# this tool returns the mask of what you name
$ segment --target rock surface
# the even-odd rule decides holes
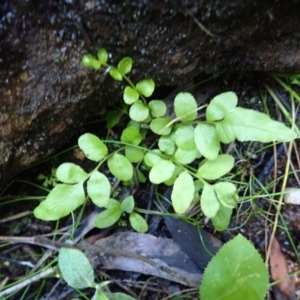
[[[52,0],[48,1],[22,0],[10,0],[0,4],[0,136],[0,184],[4,184],[21,170],[58,149],[76,132],[86,118],[99,111],[102,106],[119,97],[122,85],[111,80],[103,71],[97,72],[83,68],[81,64],[82,54],[89,52],[96,54],[98,48],[105,47],[111,55],[110,61],[115,63],[126,54],[134,58],[133,80],[150,77],[159,85],[177,85],[204,71],[225,71],[229,70],[279,72],[296,72],[300,70],[299,1],[277,1],[229,0],[219,1],[203,0],[198,2],[189,0],[176,1],[148,0],[139,1],[73,0]]]

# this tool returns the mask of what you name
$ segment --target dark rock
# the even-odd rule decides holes
[[[120,96],[122,84],[115,82],[107,76],[103,70],[97,72],[83,68],[81,64],[82,54],[89,52],[96,54],[99,47],[105,47],[111,55],[110,62],[115,63],[126,54],[134,58],[133,80],[150,77],[159,85],[178,85],[204,71],[220,71],[229,70],[279,72],[295,72],[300,70],[299,39],[299,1],[276,1],[230,0],[218,1],[204,0],[200,1],[146,0],[141,1],[69,0],[51,0],[47,1],[27,0],[1,1],[0,8],[0,102],[0,185],[5,182],[21,170],[58,149],[76,132],[86,118],[99,111],[102,106],[112,102]]]

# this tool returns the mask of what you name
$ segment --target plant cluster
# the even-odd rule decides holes
[[[149,179],[153,184],[165,184],[173,187],[171,197],[173,209],[179,215],[185,214],[193,204],[199,202],[204,215],[211,219],[216,229],[221,231],[227,228],[232,212],[238,201],[237,187],[231,182],[227,182],[223,176],[230,172],[234,165],[234,159],[231,155],[222,153],[221,143],[227,144],[235,140],[241,141],[280,142],[289,141],[297,137],[295,132],[279,122],[273,120],[265,114],[249,109],[245,109],[237,106],[238,99],[234,92],[226,92],[214,97],[208,105],[199,107],[195,98],[190,93],[182,92],[176,95],[174,102],[174,118],[168,115],[166,105],[162,100],[154,99],[149,100],[155,89],[155,82],[150,79],[144,79],[134,84],[127,75],[131,72],[133,62],[130,57],[123,58],[116,67],[107,63],[108,55],[106,49],[100,49],[96,59],[90,54],[85,55],[82,61],[83,65],[98,70],[104,66],[114,80],[127,82],[123,95],[124,102],[129,108],[130,121],[122,133],[119,141],[115,141],[119,148],[109,152],[107,142],[90,133],[86,133],[79,137],[78,145],[88,159],[95,162],[96,166],[90,173],[73,163],[63,163],[57,168],[56,177],[60,183],[56,184],[45,200],[34,211],[35,216],[44,220],[57,220],[67,215],[85,202],[88,196],[95,205],[105,208],[96,219],[95,226],[101,228],[112,226],[124,213],[128,213],[131,226],[140,233],[148,230],[146,221],[134,210],[135,203],[132,195],[125,198],[121,203],[111,197],[111,184],[107,176],[101,171],[105,164],[112,175],[127,184],[136,179],[141,182],[145,182],[144,170],[147,170]],[[224,246],[211,261],[205,271],[199,291],[201,299],[240,299],[242,294],[245,299],[263,299],[267,291],[268,283],[268,274],[260,255],[246,239],[239,235]],[[65,280],[74,288],[94,287],[96,291],[93,299],[120,299],[133,299],[123,294],[114,295],[105,291],[106,282],[95,284],[93,270],[83,253],[75,249],[62,249],[59,254],[59,266]],[[149,146],[145,137],[151,133],[157,136],[157,142]],[[205,119],[200,119],[197,112],[206,108]],[[109,117],[108,122],[112,127],[117,122]]]
[[[272,120],[265,114],[249,109],[237,107],[238,98],[234,92],[225,92],[213,98],[206,108],[206,120],[198,120],[198,111],[206,107],[198,107],[197,102],[191,93],[180,92],[175,98],[174,103],[175,118],[168,117],[166,104],[161,100],[146,101],[153,94],[155,87],[153,80],[144,78],[135,85],[128,77],[134,63],[130,57],[125,57],[119,62],[117,67],[112,66],[107,63],[108,57],[107,51],[103,48],[99,50],[97,59],[89,54],[85,55],[82,61],[83,65],[98,70],[102,67],[108,68],[109,74],[117,81],[125,80],[128,84],[124,89],[123,100],[129,107],[129,116],[131,120],[123,131],[120,140],[121,146],[110,154],[105,143],[96,136],[89,133],[83,134],[78,141],[79,148],[83,151],[87,158],[98,163],[93,172],[87,173],[78,165],[71,163],[64,163],[58,167],[56,174],[61,184],[57,184],[42,203],[33,211],[36,217],[46,220],[56,220],[68,214],[82,204],[87,196],[99,207],[105,207],[119,215],[122,210],[116,204],[115,200],[110,198],[111,186],[107,176],[100,171],[100,167],[105,163],[113,176],[122,181],[127,182],[132,180],[135,173],[138,180],[146,180],[140,170],[141,165],[149,170],[149,180],[154,184],[164,184],[173,186],[171,197],[173,207],[175,212],[180,215],[185,213],[194,202],[200,201],[201,208],[205,216],[211,219],[217,230],[225,230],[229,223],[232,211],[235,207],[238,200],[237,188],[233,183],[222,180],[222,176],[230,172],[234,165],[234,158],[228,154],[221,153],[221,143],[229,143],[235,140],[268,142],[277,141],[290,141],[296,137],[296,133],[279,122]],[[149,149],[143,142],[149,130],[158,136],[157,147]],[[99,227],[101,222],[97,220],[95,225]],[[86,192],[83,183],[87,183]]]

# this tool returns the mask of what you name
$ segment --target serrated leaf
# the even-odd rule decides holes
[[[223,119],[228,113],[232,112],[235,107],[236,107],[238,100],[237,95],[233,92],[229,91],[231,92],[228,92],[222,93],[214,97],[209,104],[206,111],[206,118],[208,122],[218,121]]]
[[[85,133],[79,137],[78,142],[79,148],[83,151],[87,158],[93,161],[97,162],[101,160],[107,155],[108,151],[107,147],[106,146],[97,136],[90,133]]]
[[[56,176],[58,180],[64,183],[68,183],[71,184],[86,180],[88,176],[88,174],[79,166],[73,163],[63,163],[57,168],[56,172]]]
[[[129,218],[130,223],[133,229],[137,231],[137,232],[144,233],[148,231],[148,225],[146,221],[142,216],[137,213],[133,211],[133,212],[130,213]]]
[[[151,130],[155,133],[161,135],[166,135],[170,134],[172,129],[172,125],[170,124],[169,123],[173,120],[170,118],[156,118],[151,121],[150,126]]]
[[[231,113],[227,114],[225,118],[220,122],[216,123],[216,128],[219,139],[224,143],[228,143],[234,140],[235,138],[240,141],[255,141],[264,142],[264,143],[273,141],[284,142],[290,141],[296,138],[296,133],[281,123],[273,120],[267,115],[250,109],[244,109],[237,106]]]
[[[142,140],[142,138],[141,134],[140,134],[138,129],[132,126],[128,126],[130,127],[125,128],[122,133],[121,137],[121,141],[125,143],[127,143],[135,145],[139,145]]]
[[[175,144],[172,138],[168,135],[169,136],[161,136],[158,141],[158,146],[161,151],[168,155],[172,155],[175,151]]]
[[[107,204],[109,200],[111,190],[111,186],[109,181],[105,175],[97,171],[93,172],[89,179],[87,183],[87,192],[93,203],[100,207],[106,207]]]
[[[152,116],[152,117],[156,118],[164,116],[166,114],[167,108],[166,104],[163,101],[159,100],[151,100],[148,104],[149,110],[150,108],[150,112]]]
[[[122,74],[115,68],[110,68],[109,73],[112,78],[117,81],[122,81]]]
[[[117,222],[120,218],[123,212],[121,208],[121,206],[120,202],[114,199],[109,199],[107,206],[107,208],[98,215],[95,221],[95,227],[100,228],[106,228],[111,226]]]
[[[72,287],[76,289],[81,289],[94,286],[95,285],[94,280],[95,278],[93,269],[84,253],[79,250],[75,249],[61,248],[59,251],[58,260],[58,264],[63,277],[66,282]]]
[[[215,127],[212,125],[200,123],[195,127],[194,134],[194,138],[197,148],[202,155],[206,158],[210,160],[212,160],[216,159],[219,153],[220,149],[220,142]]]
[[[125,156],[130,162],[134,163],[138,163],[142,161],[144,157],[144,151],[142,149],[134,147],[135,146],[125,146]]]
[[[175,131],[175,142],[179,149],[186,151],[191,151],[195,149],[196,147],[194,136],[194,127],[191,125],[182,125],[178,127],[177,127]]]
[[[128,159],[124,156],[118,153],[116,153],[111,157],[109,158],[107,162],[109,170],[114,176],[120,180],[124,181],[128,181],[132,179],[133,173],[133,169],[132,165]]]
[[[189,172],[183,171],[177,178],[174,183],[174,184],[171,196],[173,208],[177,214],[183,214],[190,206],[194,197],[194,194],[195,188],[192,176],[188,173]]]
[[[199,168],[197,172],[197,176],[209,180],[214,180],[219,178],[226,174],[233,168],[234,164],[234,159],[231,155],[225,154],[221,154],[214,160],[206,160]]]
[[[206,217],[211,218],[215,217],[219,209],[220,205],[212,185],[205,183],[203,189],[200,202],[202,211]]]
[[[140,81],[136,84],[136,87],[139,93],[146,97],[150,97],[154,91],[155,87],[155,84],[153,80],[149,79],[145,79]]]
[[[249,241],[240,234],[224,245],[210,262],[204,272],[200,288],[200,296],[201,300],[209,300],[213,299],[228,300],[236,299],[255,300],[262,300],[266,295],[268,288],[268,274],[267,269],[261,257],[257,251]]]
[[[216,215],[212,218],[211,219],[212,222],[214,227],[219,231],[223,231],[227,229],[229,225],[231,218],[232,212],[232,208],[225,207],[221,203],[218,211]]]
[[[193,95],[189,93],[185,92],[181,92],[175,97],[174,106],[174,110],[177,118],[183,122],[193,121],[196,119],[197,115],[197,103]]]
[[[237,204],[238,197],[236,193],[236,187],[233,183],[227,182],[219,182],[213,185],[213,187],[214,189],[217,194],[218,199],[221,204],[226,207],[231,208],[231,209],[236,207],[236,202]]]
[[[135,204],[134,197],[131,195],[127,197],[122,201],[121,206],[122,211],[127,213],[131,213],[133,211]]]
[[[85,54],[83,57],[82,61],[82,65],[86,67],[90,67],[96,70],[100,69],[101,65],[100,61],[99,61],[96,59],[90,54]]]
[[[100,48],[97,54],[99,62],[102,64],[106,64],[108,59],[108,54],[105,48]]]
[[[35,208],[34,213],[35,217],[46,221],[50,221],[57,220],[67,215],[78,207],[83,203],[85,199],[85,195],[82,183],[78,183],[74,185],[61,184],[57,184],[50,192],[44,201],[43,201]]]
[[[171,178],[172,175],[175,168],[175,166],[172,162],[167,160],[161,159],[158,163],[154,165],[149,174],[149,178],[151,182],[155,184],[159,184]]]
[[[118,69],[120,73],[124,75],[124,74],[128,74],[131,71],[132,67],[132,62],[133,62],[131,57],[124,57],[118,64]]]
[[[181,164],[188,164],[192,163],[195,159],[200,157],[201,156],[198,150],[196,149],[190,151],[186,151],[179,148],[175,151],[174,158],[175,160]]]
[[[140,100],[138,100],[130,107],[129,114],[130,118],[135,121],[138,122],[142,122],[146,120],[148,118],[149,114],[149,110],[147,106]]]
[[[137,91],[131,87],[130,86],[126,86],[123,95],[123,99],[126,104],[130,105],[134,103],[139,99],[139,95]]]

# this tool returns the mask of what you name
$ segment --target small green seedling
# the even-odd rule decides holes
[[[51,168],[51,172],[49,176],[47,176],[43,174],[39,174],[38,176],[38,180],[43,180],[43,181],[42,185],[46,188],[50,187],[54,187],[58,182],[58,180],[56,176],[56,168]]]
[[[100,213],[95,221],[95,226],[98,228],[106,228],[111,226],[119,220],[123,213],[129,214],[129,220],[131,225],[133,229],[139,232],[143,233],[148,231],[148,225],[145,219],[141,215],[134,211],[135,201],[132,195],[127,197],[120,203],[118,200],[110,199],[106,208],[103,212]]]

